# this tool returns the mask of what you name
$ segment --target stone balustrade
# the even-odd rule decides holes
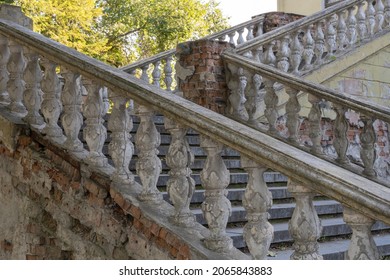
[[[122,70],[135,76],[145,81],[168,91],[172,91],[176,88],[177,84],[175,81],[176,65],[176,49],[172,49],[148,58],[140,60],[136,62],[121,68]],[[228,42],[234,46],[237,46],[254,38],[262,35],[263,26],[262,26],[264,17],[260,15],[248,21],[227,29],[205,37],[202,39],[207,40],[215,40]]]
[[[1,80],[11,80],[0,94],[3,103],[1,110],[22,118],[36,132],[77,158],[89,169],[111,177],[113,184],[117,183],[136,192],[139,187],[129,169],[134,149],[138,151],[136,174],[140,179],[141,189],[138,194],[138,203],[144,203],[156,210],[165,202],[156,186],[161,170],[161,161],[157,156],[160,143],[160,136],[151,118],[158,112],[166,117],[166,129],[173,135],[167,158],[170,178],[168,189],[174,209],[169,221],[175,224],[195,231],[195,222],[188,208],[194,186],[191,176],[192,155],[184,135],[188,127],[197,131],[201,134],[201,145],[207,157],[200,175],[205,194],[202,210],[208,224],[208,230],[193,234],[193,238],[204,239],[204,247],[213,252],[221,253],[229,257],[247,258],[233,247],[231,238],[226,234],[226,226],[231,207],[228,198],[229,174],[221,158],[221,151],[225,145],[240,152],[242,156],[242,167],[249,172],[249,180],[243,203],[248,214],[248,222],[245,228],[245,238],[253,258],[262,260],[266,257],[273,234],[273,227],[269,224],[267,210],[272,206],[272,198],[263,179],[263,172],[269,167],[290,177],[289,188],[298,202],[290,223],[290,231],[295,241],[293,259],[320,259],[317,241],[321,227],[312,202],[313,194],[319,193],[342,202],[351,210],[345,216],[346,221],[355,229],[348,258],[373,258],[377,256],[368,228],[374,219],[390,223],[390,190],[383,185],[321,159],[316,155],[296,149],[297,137],[296,133],[299,111],[295,98],[298,91],[304,90],[316,97],[312,99],[313,109],[311,123],[318,123],[319,98],[332,101],[338,114],[337,134],[342,135],[346,132],[343,126],[345,109],[349,108],[367,115],[363,153],[365,173],[371,178],[372,156],[372,123],[374,118],[390,121],[389,109],[366,107],[365,104],[348,102],[330,92],[310,84],[299,84],[292,75],[283,80],[270,74],[249,60],[234,54],[225,55],[228,62],[249,72],[266,78],[267,102],[267,115],[270,123],[274,122],[275,95],[273,91],[275,82],[283,83],[290,88],[289,117],[288,128],[291,132],[288,141],[282,141],[211,111],[175,95],[167,95],[166,91],[149,85],[150,81],[146,74],[141,80],[79,53],[14,23],[0,19],[1,53],[8,54],[0,62],[1,76]],[[132,120],[134,114],[141,119],[135,137],[135,148],[131,142]],[[340,140],[338,150],[340,163],[345,164],[344,142]],[[102,144],[109,141],[109,156],[102,153]],[[154,83],[158,84],[160,72],[156,70],[153,75]],[[358,229],[360,219],[366,223],[364,232]],[[257,88],[261,82],[257,76],[251,82]],[[89,93],[85,101],[82,97],[83,92]],[[275,126],[271,124],[270,129],[276,135]],[[361,240],[365,240],[365,247],[359,246]],[[105,123],[108,117],[108,127]]]

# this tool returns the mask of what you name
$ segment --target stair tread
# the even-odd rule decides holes
[[[324,259],[328,259],[332,258],[333,260],[335,254],[343,255],[343,252],[347,251],[350,243],[350,239],[345,239],[341,240],[335,240],[319,243],[319,250],[320,254],[324,256]],[[383,234],[377,235],[373,237],[376,244],[380,252],[382,249],[382,247],[388,247],[388,244],[390,244],[390,233],[388,234]],[[283,250],[283,251],[275,250],[273,251],[276,253],[275,257],[268,257],[269,260],[287,260],[294,251],[291,249]],[[389,250],[387,248],[386,252]]]

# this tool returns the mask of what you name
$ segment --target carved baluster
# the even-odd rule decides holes
[[[337,34],[338,46],[338,50],[340,51],[344,50],[348,43],[347,36],[347,25],[345,21],[345,11],[342,11],[338,13],[338,21]]]
[[[229,43],[235,46],[236,44],[234,40],[235,34],[236,36],[236,31],[234,31],[228,34],[229,39]]]
[[[24,54],[27,61],[27,65],[23,76],[25,83],[25,89],[23,94],[24,98],[24,103],[27,108],[27,115],[23,118],[26,122],[35,127],[41,129],[44,125],[43,117],[40,115],[39,110],[41,109],[42,97],[41,82],[43,77],[41,69],[39,63],[39,59],[38,54],[34,52],[27,48],[24,48]]]
[[[277,68],[282,71],[287,72],[289,68],[289,63],[290,49],[289,47],[290,37],[291,36],[287,35],[283,37],[280,48],[278,52],[278,57]]]
[[[28,113],[23,103],[23,95],[25,88],[25,83],[23,79],[23,74],[26,66],[26,62],[23,53],[23,48],[17,43],[13,41],[10,41],[9,46],[11,54],[8,62],[7,67],[9,74],[9,79],[7,83],[7,89],[9,96],[10,100],[9,109],[14,113],[20,116],[24,116]]]
[[[374,220],[359,213],[347,207],[344,207],[344,220],[352,229],[352,235],[350,245],[345,257],[348,260],[370,260],[379,259],[380,256],[376,245],[371,233],[371,229],[375,221]]]
[[[385,0],[384,7],[384,12],[385,24],[386,22],[385,27],[388,28],[390,27],[390,0]]]
[[[63,145],[70,151],[75,152],[80,152],[84,151],[83,145],[79,138],[79,133],[83,122],[83,118],[81,113],[82,95],[82,91],[80,78],[80,74],[72,72],[69,70],[62,68],[61,70],[61,74],[64,78],[65,82],[61,98],[64,110],[61,117],[61,121],[65,134],[67,138]]]
[[[169,179],[167,183],[167,189],[171,200],[175,209],[175,213],[172,218],[174,223],[188,227],[194,226],[195,221],[195,217],[190,211],[189,207],[195,188],[195,182],[191,175],[192,172],[190,168],[194,160],[194,156],[190,149],[189,145],[186,139],[187,129],[167,118],[165,120],[165,127],[172,136],[171,141],[166,158],[166,163],[170,168],[169,175]]]
[[[274,86],[274,81],[268,79],[264,79],[264,82],[266,93],[264,97],[264,101],[266,108],[264,113],[269,123],[269,132],[272,134],[277,134],[276,123],[278,117],[277,106],[279,99],[275,91]]]
[[[243,39],[243,34],[245,30],[244,29],[243,27],[242,29],[240,29],[237,31],[238,33],[237,45],[239,45],[245,42],[244,37]]]
[[[361,119],[364,124],[363,130],[360,136],[361,148],[361,158],[364,165],[364,169],[363,174],[368,176],[375,177],[376,173],[374,169],[374,164],[376,159],[375,146],[376,140],[376,136],[373,125],[374,121],[372,118],[361,115]]]
[[[229,115],[233,118],[240,120],[247,120],[247,114],[245,110],[245,106],[244,105],[246,101],[245,94],[245,89],[247,85],[247,79],[244,73],[243,69],[230,64],[228,67],[232,75],[231,79],[228,83],[228,87],[231,93],[228,98],[229,100]]]
[[[172,64],[171,66],[172,60],[172,56],[170,56],[166,58],[165,63],[166,61],[164,68],[164,72],[165,76],[164,80],[166,87],[166,89],[169,91],[171,91],[172,83],[173,80],[172,75]]]
[[[259,125],[255,118],[256,118],[256,114],[261,100],[260,86],[261,87],[263,81],[261,76],[257,74],[255,74],[252,78],[252,84],[251,91],[247,94],[248,100],[245,104],[246,110],[248,114],[248,123],[253,126],[257,127]]]
[[[246,243],[253,258],[257,260],[262,260],[266,258],[273,236],[273,226],[268,221],[269,215],[267,211],[272,207],[272,195],[267,186],[264,180],[264,173],[268,168],[260,165],[246,157],[242,156],[241,159],[241,165],[248,173],[248,181],[242,201],[244,207],[247,213],[247,217],[248,221],[244,228],[244,233],[243,233]]]
[[[56,71],[57,65],[56,63],[44,58],[40,61],[45,69],[43,79],[41,84],[43,93],[43,99],[41,108],[46,124],[42,132],[47,135],[49,139],[62,143],[64,140],[64,136],[62,130],[58,125],[58,121],[60,117],[63,107],[60,99],[61,91],[61,86],[62,86]]]
[[[111,176],[112,180],[119,183],[131,184],[134,183],[134,177],[129,168],[130,162],[134,153],[134,147],[132,142],[130,133],[133,128],[133,121],[128,109],[126,107],[127,102],[129,101],[127,97],[119,95],[113,91],[109,91],[109,96],[113,103],[112,112],[108,121],[108,128],[111,132],[111,141],[109,144],[109,153],[113,161],[115,167],[115,171]]]
[[[292,40],[291,55],[292,74],[296,75],[300,75],[299,67],[301,63],[302,57],[303,47],[301,43],[300,44],[299,36],[300,30],[293,35],[294,39]]]
[[[326,37],[327,55],[327,59],[331,59],[335,50],[337,49],[336,38],[337,32],[335,28],[336,20],[336,15],[332,15],[334,16],[330,16],[327,20],[327,30]]]
[[[289,223],[289,231],[294,241],[293,247],[295,252],[289,258],[293,260],[321,260],[323,259],[319,252],[319,246],[317,242],[318,239],[321,235],[322,228],[321,223],[313,204],[313,199],[315,195],[310,189],[296,182],[289,180],[288,183],[288,190],[295,199],[296,205],[293,214]]]
[[[346,164],[350,162],[349,161],[347,157],[347,153],[349,142],[348,143],[347,133],[349,126],[348,122],[345,116],[345,114],[347,110],[340,105],[335,104],[334,107],[334,111],[335,109],[337,115],[334,124],[334,137],[335,135],[334,146],[336,151],[338,155],[337,161],[342,164]]]
[[[368,0],[368,5],[366,13],[367,13],[368,23],[368,32],[370,37],[372,37],[375,33],[375,27],[376,23],[375,14],[375,9],[373,5],[373,1],[377,1],[375,0]]]
[[[288,140],[293,143],[296,144],[298,143],[298,134],[300,121],[299,120],[299,113],[301,109],[297,96],[299,92],[300,91],[289,87],[286,87],[286,92],[289,96],[289,99],[286,105],[286,113],[287,117],[286,124],[287,127],[289,132],[289,136]]]
[[[376,0],[376,30],[377,32],[381,32],[383,30],[384,20],[385,20],[384,11],[385,8],[382,0]]]
[[[316,29],[315,46],[314,51],[316,56],[315,65],[321,65],[323,62],[323,55],[325,51],[325,37],[323,31],[323,23],[322,21],[317,23]]]
[[[356,7],[352,7],[348,8],[348,20],[347,18],[348,26],[348,36],[349,44],[350,46],[354,45],[357,41],[357,20],[354,12],[355,8]]]
[[[312,26],[313,25],[311,25],[306,28],[305,39],[305,44],[303,52],[303,56],[305,63],[303,70],[308,71],[312,69],[312,61],[314,54],[314,40],[311,34]]]
[[[247,27],[247,31],[248,31],[246,38],[246,41],[252,40],[254,38],[253,33],[253,26],[251,25]]]
[[[148,83],[150,83],[149,76],[148,77],[148,72],[150,64],[147,64],[141,67],[142,73],[140,79]]]
[[[275,42],[273,41],[265,46],[265,50],[266,49],[263,55],[263,60],[262,58],[263,63],[268,65],[272,67],[275,67],[276,58],[273,51],[273,48],[275,44]]]
[[[104,125],[104,117],[107,112],[106,107],[103,101],[102,88],[99,84],[94,81],[87,79],[83,79],[83,84],[86,89],[88,94],[86,102],[84,105],[83,112],[86,119],[86,126],[83,131],[85,142],[86,140],[89,150],[89,154],[86,160],[88,164],[94,167],[103,167],[107,166],[107,159],[102,151],[105,141],[107,137],[107,133],[106,129]]]
[[[366,16],[364,10],[364,5],[365,5],[364,1],[362,1],[358,3],[358,10],[356,16],[358,23],[358,32],[360,41],[362,41],[366,39],[367,33]]]
[[[9,74],[10,74],[7,69],[7,64],[9,60],[10,56],[10,51],[8,39],[5,37],[0,35],[0,104],[9,104],[10,102],[9,95],[7,89],[7,84],[9,80]]]
[[[143,190],[139,197],[139,199],[147,201],[158,201],[162,199],[162,195],[157,188],[157,181],[162,169],[161,161],[157,155],[159,154],[158,148],[161,142],[159,133],[157,130],[153,120],[154,114],[153,110],[140,104],[136,110],[136,115],[138,115],[140,119],[140,123],[135,138],[136,147],[138,151],[138,156],[139,158],[136,164],[136,171],[142,182]]]
[[[319,155],[323,154],[321,143],[322,136],[321,129],[321,123],[322,115],[320,107],[320,99],[314,96],[309,94],[308,99],[309,103],[311,103],[311,109],[308,116],[309,128],[310,128],[309,135],[310,138],[312,142],[311,151],[313,153],[317,155]]]
[[[230,177],[229,172],[224,163],[221,154],[223,146],[207,137],[202,135],[200,145],[205,151],[207,155],[204,167],[200,174],[202,185],[205,190],[205,199],[202,205],[202,210],[210,231],[210,236],[206,237],[205,244],[208,249],[216,251],[228,251],[233,247],[232,239],[226,235],[226,227],[231,211],[231,204],[227,196],[228,192],[226,189],[230,182]]]
[[[160,87],[160,82],[161,72],[159,68],[161,62],[160,61],[156,61],[153,65],[154,65],[154,68],[152,73],[153,81],[153,85],[158,86],[156,87]]]

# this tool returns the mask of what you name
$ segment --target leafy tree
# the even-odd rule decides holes
[[[180,42],[198,38],[228,27],[227,20],[222,14],[218,7],[218,3],[214,0],[82,0],[0,0],[0,3],[8,2],[21,6],[26,15],[32,18],[34,22],[34,30],[53,39],[87,54],[117,66],[126,64],[137,59],[147,57],[157,53],[174,47]]]

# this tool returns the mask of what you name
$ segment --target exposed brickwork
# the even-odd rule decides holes
[[[232,47],[229,43],[209,40],[200,40],[198,41],[187,42],[178,45],[177,50],[180,65],[185,68],[194,67],[194,73],[183,81],[179,81],[179,87],[185,98],[194,102],[195,103],[219,113],[224,114],[228,97],[224,66],[220,54],[225,50]]]
[[[0,202],[9,199],[21,214],[23,221],[10,221],[20,225],[17,235],[13,234],[11,228],[4,237],[0,235],[0,259],[24,259],[31,260],[56,259],[191,259],[190,248],[176,235],[144,215],[139,207],[134,205],[120,192],[110,185],[112,181],[100,174],[91,173],[89,177],[83,177],[80,164],[60,149],[50,145],[45,149],[46,141],[33,133],[31,137],[25,135],[19,139],[18,147],[16,151],[12,153],[0,143],[0,156],[2,161],[0,168],[7,172],[7,176],[0,180]],[[24,209],[31,209],[27,214]]]
[[[271,12],[265,14],[263,25],[263,33],[266,33],[271,31],[281,26],[283,26],[295,21],[304,17],[303,15],[294,14],[290,13],[278,12]]]

